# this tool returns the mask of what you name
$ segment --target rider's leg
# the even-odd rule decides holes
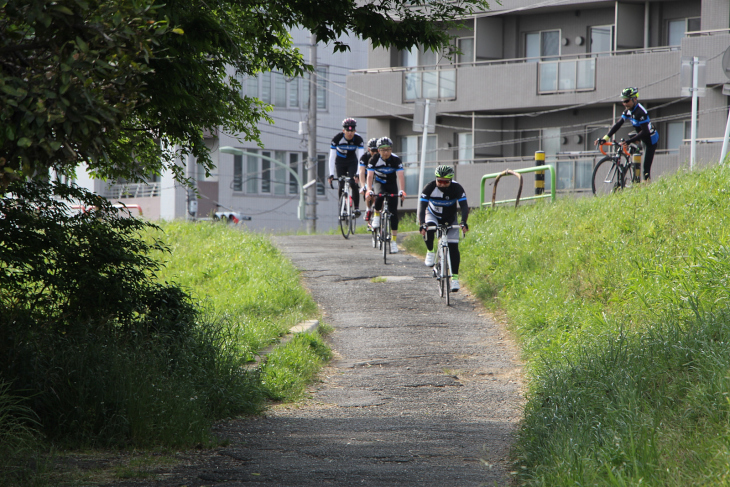
[[[649,145],[645,144],[644,160],[643,164],[643,168],[644,180],[649,182],[650,178],[650,172],[653,161],[654,156],[657,148],[657,144]]]
[[[397,196],[393,197],[389,197],[389,208],[391,208],[391,228],[392,232],[391,251],[395,253],[397,250],[397,243],[396,245],[398,224],[399,220],[397,208],[398,206],[398,197]]]
[[[360,198],[359,187],[358,183],[354,180],[358,175],[358,164],[356,160],[355,162],[350,164],[348,168],[348,175],[351,179],[350,180],[350,185],[354,208],[359,211]]]

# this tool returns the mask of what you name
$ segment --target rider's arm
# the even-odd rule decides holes
[[[336,154],[336,150],[333,145],[330,150],[329,163],[329,172],[330,176],[334,176],[336,174],[335,171],[335,163],[337,155]]]
[[[624,122],[624,118],[620,118],[613,126],[609,131],[604,138],[607,137],[610,139],[611,135],[612,136],[620,129]]]
[[[368,168],[367,173],[367,184],[369,191],[373,191],[374,170]]]
[[[460,207],[461,211],[461,224],[466,226],[467,222],[469,213],[469,208],[466,197],[464,195],[464,198],[459,200]]]
[[[399,171],[398,169],[396,173],[399,189],[401,191],[405,194],[405,183],[404,172],[401,168]]]

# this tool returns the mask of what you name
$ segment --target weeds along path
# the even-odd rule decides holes
[[[164,480],[148,485],[227,486],[439,486],[504,486],[509,484],[507,457],[522,410],[520,371],[515,348],[502,327],[489,319],[463,290],[456,294],[449,309],[438,295],[435,281],[421,259],[402,253],[390,255],[385,266],[381,254],[371,247],[368,235],[356,235],[345,241],[341,236],[275,236],[275,243],[302,272],[304,283],[321,307],[325,321],[335,328],[327,339],[336,355],[302,403],[275,407],[262,418],[232,420],[217,426],[216,433],[231,440],[228,446],[190,458],[191,462]],[[138,481],[128,485],[144,485]]]

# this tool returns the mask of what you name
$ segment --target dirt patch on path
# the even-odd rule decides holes
[[[216,425],[216,433],[229,441],[227,448],[178,454],[178,466],[158,469],[151,478],[114,483],[118,486],[240,486],[454,486],[509,485],[507,457],[522,412],[521,373],[516,348],[501,324],[495,323],[466,292],[456,293],[449,308],[437,294],[435,282],[420,259],[402,253],[390,255],[385,266],[381,255],[370,247],[369,236],[355,235],[346,240],[339,236],[277,236],[274,241],[302,272],[305,284],[320,305],[326,321],[336,329],[327,339],[337,355],[302,403],[275,407],[259,418],[232,420]]]

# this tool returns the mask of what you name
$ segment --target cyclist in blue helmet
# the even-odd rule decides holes
[[[367,143],[367,150],[360,159],[359,168],[359,179],[362,184],[361,187],[360,192],[367,196],[368,185],[367,187],[367,167],[370,159],[378,153],[377,138],[370,138]],[[372,210],[371,211],[372,201],[366,198],[367,211],[364,217],[365,221],[370,221]]]

